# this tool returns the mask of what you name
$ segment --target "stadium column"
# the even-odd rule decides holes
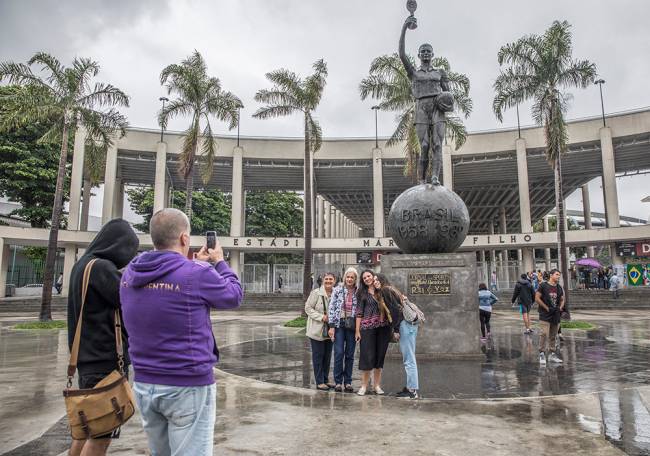
[[[102,226],[112,219],[113,215],[113,211],[117,173],[117,155],[118,153],[117,146],[114,142],[107,150],[105,164],[104,187],[102,215]]]
[[[527,156],[526,143],[524,139],[520,138],[516,140],[516,152],[518,175],[519,202],[521,233],[532,233],[532,228],[529,185],[527,161]],[[522,257],[520,260],[525,271],[531,271],[534,267],[534,249],[530,248],[526,248],[522,249]]]
[[[496,271],[496,252],[495,250],[491,250],[489,251],[490,261],[490,267],[491,271],[489,271],[490,275],[492,271]],[[490,220],[489,223],[488,228],[488,232],[490,235],[494,235],[495,233],[493,220]]]
[[[122,218],[123,216],[124,189],[124,184],[121,178],[116,179],[116,185],[115,198],[113,204],[113,218]]]
[[[442,162],[443,170],[443,184],[448,190],[453,190],[453,177],[452,154],[452,150],[451,146],[447,145],[443,145],[442,152],[442,156],[443,164]]]
[[[2,238],[0,238],[0,297],[5,297],[6,293],[6,282],[8,269],[9,265],[10,255],[10,251],[9,244]]]
[[[84,160],[85,148],[86,132],[83,127],[78,127],[75,135],[71,177],[70,188],[69,213],[68,218],[68,230],[79,230],[80,212],[81,198],[83,175]]]
[[[382,150],[379,148],[374,148],[372,152],[373,168],[373,207],[374,237],[384,237],[384,217],[383,194],[383,177],[382,154]]]
[[[550,271],[551,267],[551,249],[547,247],[544,250],[545,267],[546,271]],[[548,232],[549,230],[549,220],[548,215],[543,218],[543,228],[544,232]]]
[[[615,170],[615,158],[612,139],[612,133],[610,127],[604,127],[600,129],[600,136],[602,167],[603,171],[602,176],[606,222],[608,228],[615,228],[620,227],[620,220]],[[611,258],[614,264],[621,264],[621,260],[616,253],[615,243],[609,244]]]
[[[331,215],[332,209],[330,201],[324,201],[324,238],[332,238],[332,213]],[[327,253],[325,256],[325,264],[327,265],[331,264],[331,254]]]
[[[238,237],[243,235],[244,220],[243,215],[245,210],[244,205],[243,168],[243,148],[239,147],[233,148],[232,171],[232,184],[230,234],[231,237]],[[230,268],[241,278],[241,252],[238,250],[230,250]]]
[[[154,180],[154,199],[153,214],[168,206],[168,201],[166,201],[166,166],[167,144],[164,142],[158,142],[156,150],[155,175]]]
[[[79,230],[81,198],[86,136],[86,130],[81,126],[76,129],[75,135],[71,177],[70,186],[70,194],[68,220],[68,230]],[[77,245],[66,245],[65,250],[63,286],[62,293],[67,294],[71,270],[76,261],[77,249]]]
[[[503,274],[506,284],[509,285],[510,281],[508,263],[508,250],[506,249],[501,251],[501,262],[503,269]],[[500,233],[505,234],[507,233],[506,212],[505,207],[501,206],[499,209],[500,229]]]
[[[581,188],[582,192],[583,210],[584,226],[586,230],[591,230],[592,228],[591,212],[590,207],[590,200],[589,189],[588,184],[584,184]],[[587,256],[593,259],[594,255],[594,246],[587,246]]]

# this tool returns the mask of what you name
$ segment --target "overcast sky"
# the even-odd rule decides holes
[[[68,65],[74,56],[92,57],[102,65],[99,80],[117,85],[131,97],[131,107],[125,110],[131,126],[157,128],[155,115],[160,106],[159,97],[165,94],[158,81],[162,67],[181,60],[197,48],[208,62],[209,73],[220,78],[223,88],[237,94],[243,101],[241,135],[300,136],[302,125],[299,117],[259,121],[250,117],[257,107],[253,97],[257,89],[269,86],[263,74],[281,66],[306,75],[315,59],[324,58],[329,68],[328,84],[317,114],[326,137],[374,135],[374,119],[371,109],[372,101],[360,101],[357,84],[367,73],[371,60],[378,55],[395,52],[400,28],[407,13],[404,0],[177,0],[170,2],[159,0],[74,0],[68,1],[0,0],[0,60],[25,61],[37,51],[47,51]],[[507,112],[502,125],[497,122],[491,111],[492,85],[499,71],[496,54],[500,46],[529,33],[541,34],[555,20],[568,20],[573,26],[574,57],[596,62],[599,76],[606,80],[604,91],[606,113],[650,106],[650,33],[647,23],[650,13],[650,0],[580,0],[564,1],[486,0],[446,1],[420,0],[416,14],[420,27],[407,35],[407,49],[414,55],[419,44],[425,41],[432,43],[436,54],[449,58],[453,69],[470,77],[474,111],[466,123],[470,131],[516,126],[515,112]],[[619,179],[621,213],[647,218],[650,206],[638,201],[649,193],[650,176]],[[601,114],[597,86],[575,91],[567,118],[577,118]],[[390,135],[394,126],[394,114],[380,112],[379,135]],[[597,181],[592,184],[592,211],[602,211],[602,194]],[[528,106],[521,106],[521,125],[531,124]],[[170,129],[186,129],[188,119],[173,120]],[[581,199],[574,194],[569,200],[569,208],[581,209]],[[228,133],[225,124],[212,125],[218,133]]]

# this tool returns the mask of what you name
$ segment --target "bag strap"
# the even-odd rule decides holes
[[[90,273],[94,264],[97,259],[92,259],[87,264],[84,270],[82,283],[81,306],[77,323],[69,360],[67,371],[68,381],[68,388],[72,387],[72,379],[76,372],[80,342],[81,331],[83,320],[83,312],[85,304],[89,281]]]
[[[82,301],[74,338],[73,342],[67,371],[68,381],[67,387],[71,388],[73,378],[77,369],[78,356],[80,344],[83,315],[92,267],[98,259],[94,258],[88,262],[84,270],[82,282]],[[122,324],[120,311],[118,306],[114,313],[114,327],[116,347],[116,351],[118,359],[118,369],[121,375],[124,375],[124,359],[122,333],[121,328]]]

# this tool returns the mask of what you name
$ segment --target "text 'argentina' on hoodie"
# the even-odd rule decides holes
[[[240,306],[243,296],[241,283],[235,274],[223,260],[213,266],[204,262],[189,260],[177,252],[165,251],[150,251],[142,254],[132,261],[124,271],[120,291],[124,323],[129,333],[129,351],[137,382],[176,386],[200,386],[214,383],[213,366],[218,360],[218,352],[212,331],[209,308],[230,309]]]

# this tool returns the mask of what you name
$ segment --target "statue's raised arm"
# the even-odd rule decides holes
[[[408,75],[409,79],[412,79],[415,72],[415,69],[408,57],[405,50],[405,35],[407,29],[415,29],[417,26],[417,19],[413,16],[409,16],[405,21],[402,28],[399,43],[399,56],[403,64]]]

